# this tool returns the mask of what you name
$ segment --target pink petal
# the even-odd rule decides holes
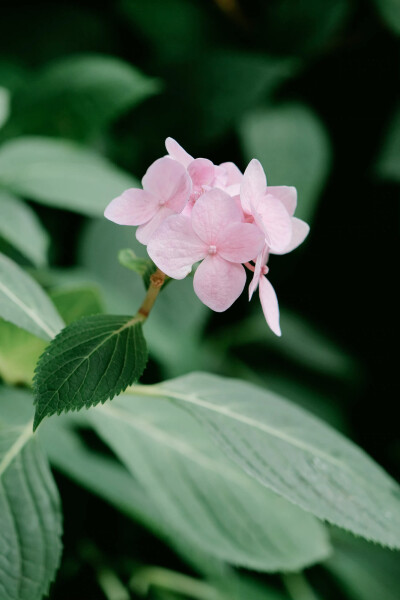
[[[191,213],[193,229],[204,242],[209,245],[216,245],[217,239],[221,232],[232,223],[241,221],[243,217],[242,211],[234,199],[221,190],[215,188],[203,194],[196,202]]]
[[[209,185],[212,181],[214,177],[214,165],[209,159],[199,158],[192,161],[189,165],[187,169],[190,176],[192,180],[194,186],[202,187],[204,185]]]
[[[194,158],[186,152],[179,143],[169,136],[165,141],[165,145],[168,153],[172,158],[176,160],[184,166],[187,167]]]
[[[271,329],[277,336],[281,336],[281,331],[279,321],[279,307],[277,297],[273,287],[266,277],[261,277],[259,281],[259,291],[260,299],[264,315],[268,324]]]
[[[252,159],[246,169],[241,182],[241,193],[240,191],[242,205],[245,212],[250,213],[252,201],[260,196],[265,196],[267,184],[265,173],[261,164],[257,159]]]
[[[243,263],[254,259],[259,254],[265,243],[265,237],[262,231],[256,225],[248,223],[233,223],[220,231],[216,243],[216,252],[223,258],[231,262]]]
[[[272,252],[275,254],[286,254],[290,252],[296,248],[304,241],[308,234],[310,229],[309,225],[305,222],[295,217],[292,217],[292,236],[290,241],[287,247],[283,251],[277,252]]]
[[[240,184],[233,184],[224,188],[224,190],[226,193],[232,197],[237,196],[240,198]]]
[[[158,210],[159,203],[157,198],[151,194],[143,190],[132,188],[127,190],[120,196],[112,200],[105,210],[104,215],[109,220],[121,225],[132,225],[130,226],[140,225],[150,220]]]
[[[280,252],[286,248],[290,242],[292,234],[292,220],[283,204],[273,196],[269,194],[262,197],[258,197],[252,201],[252,212],[258,226],[264,231],[267,241],[269,247],[272,252]]]
[[[183,279],[191,271],[193,264],[202,259],[207,255],[207,248],[194,232],[192,228],[190,218],[180,215],[173,215],[164,221],[150,241],[147,250],[150,257],[157,266],[166,274],[175,279]]]
[[[283,203],[290,216],[293,216],[297,205],[297,191],[295,187],[291,186],[268,186],[266,192],[268,194],[272,195]]]
[[[246,280],[246,274],[242,265],[226,261],[215,254],[216,255],[208,255],[203,262],[199,265],[194,276],[194,291],[203,303],[216,312],[222,312],[228,309],[240,295],[244,288]]]
[[[253,294],[257,288],[259,284],[260,277],[262,276],[262,268],[267,264],[269,256],[269,250],[267,245],[264,245],[264,247],[258,255],[256,260],[254,272],[252,280],[249,286],[249,302],[252,298]]]
[[[142,180],[143,188],[158,198],[161,205],[167,204],[174,212],[181,212],[190,196],[192,184],[189,176],[183,165],[169,157],[164,157],[155,161],[148,169]]]
[[[238,184],[242,182],[243,175],[237,166],[232,162],[226,162],[219,165],[225,172],[226,176],[226,185],[228,186]]]
[[[165,219],[174,214],[170,208],[164,206],[159,209],[151,220],[144,224],[139,226],[136,232],[136,237],[139,242],[145,245],[147,245],[155,232]]]

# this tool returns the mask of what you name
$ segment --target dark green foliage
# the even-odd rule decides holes
[[[147,360],[147,349],[142,330],[142,324],[138,319],[127,316],[97,315],[78,320],[62,330],[60,334],[53,340],[39,360],[36,370],[34,385],[36,400],[36,410],[33,429],[36,429],[45,416],[89,407],[112,398],[139,379],[144,370]]]

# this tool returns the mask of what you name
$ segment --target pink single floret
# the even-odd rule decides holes
[[[143,189],[132,188],[127,190],[120,196],[114,199],[107,207],[105,211],[105,217],[114,222],[123,225],[139,226],[136,234],[137,240],[146,245],[154,232],[165,219],[175,213],[180,213],[184,208],[190,196],[192,189],[191,180],[185,168],[179,163],[168,157],[164,157],[155,161],[148,169],[142,180]]]
[[[196,271],[194,278],[194,290],[203,303],[218,312],[224,311],[232,305],[242,292],[246,281],[245,271],[241,263],[251,260],[260,253],[264,242],[264,235],[256,225],[243,222],[243,213],[233,198],[221,190],[214,188],[201,196],[195,204],[190,217],[182,215],[171,216],[162,223],[148,245],[149,256],[159,268],[172,278],[181,279],[190,273],[194,264],[200,260],[203,261]]]

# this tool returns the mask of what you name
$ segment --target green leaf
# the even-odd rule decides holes
[[[316,115],[308,108],[300,104],[288,104],[278,107],[261,109],[247,115],[242,121],[240,127],[240,135],[245,155],[248,160],[254,157],[258,158],[263,165],[266,173],[269,185],[292,185],[296,187],[298,192],[298,207],[295,215],[309,223],[312,219],[315,209],[329,171],[331,159],[331,146],[324,127]]]
[[[38,445],[37,440],[32,438],[32,421],[22,426],[0,424],[0,597],[4,600],[40,600],[47,592],[60,562],[61,550],[61,509],[57,490],[46,461]]]
[[[323,564],[339,581],[346,592],[355,600],[398,600],[400,596],[400,574],[399,569],[400,553],[381,548],[338,531],[333,531],[334,554]]]
[[[38,137],[21,137],[3,144],[0,150],[0,187],[50,206],[66,209],[87,215],[100,216],[111,199],[126,189],[138,185],[135,180],[99,155],[79,145],[69,141]]]
[[[294,405],[275,395],[248,383],[205,374],[193,374],[154,386],[142,386],[132,389],[133,394],[153,396],[171,400],[184,406],[210,429],[221,446],[248,474],[273,491],[318,517],[365,538],[393,548],[400,548],[400,491],[398,485],[358,447],[325,424]]]
[[[0,253],[0,317],[28,331],[41,338],[48,340],[54,337],[63,326],[62,320],[48,297],[38,284],[14,262]]]
[[[96,315],[83,318],[64,328],[50,344],[39,360],[35,374],[34,385],[36,408],[34,423],[35,430],[45,416],[89,407],[112,398],[140,378],[147,363],[147,349],[141,322],[138,318],[129,316]]]
[[[46,346],[44,341],[11,323],[0,319],[0,376],[9,384],[21,384],[32,385],[35,367]],[[98,289],[95,285],[80,285],[76,284],[72,287],[63,287],[50,290],[50,296],[66,325],[81,317],[103,312]]]
[[[46,346],[45,341],[7,321],[0,319],[0,375],[5,382],[9,384],[19,385],[24,384],[29,386],[32,385],[35,367],[38,359],[43,352]]]
[[[33,210],[25,203],[17,197],[0,189],[0,236],[3,238],[34,264],[41,267],[47,263],[47,252],[49,244],[49,236]]]
[[[108,125],[113,119],[160,90],[159,82],[146,76],[129,64],[111,56],[91,55],[73,55],[54,62],[26,84],[14,96],[12,117],[9,126],[26,134],[33,133],[48,134],[79,139],[92,135]]]
[[[400,35],[400,4],[398,0],[374,0],[374,3],[382,19],[390,29],[392,29],[396,34]]]
[[[150,277],[157,269],[156,265],[148,258],[137,257],[133,250],[127,248],[121,250],[118,254],[118,259],[121,265],[139,274],[143,279],[146,288],[148,288],[150,284]]]
[[[62,315],[64,322],[68,325],[82,317],[103,313],[103,305],[100,292],[97,286],[93,285],[75,285],[70,287],[59,287],[50,291],[50,296],[60,314]]]
[[[174,536],[221,560],[258,570],[269,571],[297,569],[320,560],[328,553],[328,543],[324,531],[315,519],[268,490],[242,472],[235,464],[230,462],[207,435],[197,421],[182,408],[162,399],[132,396],[124,396],[89,413],[88,417],[98,433],[131,472],[155,505],[162,520]]]

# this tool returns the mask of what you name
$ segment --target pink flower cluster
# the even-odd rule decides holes
[[[307,236],[310,226],[293,216],[297,202],[296,188],[287,186],[267,186],[266,176],[260,162],[253,158],[243,175],[232,162],[215,165],[209,160],[201,158],[194,159],[173,138],[166,138],[167,155],[155,161],[149,168],[142,180],[143,189],[129,189],[110,203],[105,210],[105,217],[119,224],[137,226],[136,238],[147,246],[148,254],[158,268],[174,279],[182,279],[190,273],[194,264],[201,261],[194,274],[194,290],[200,300],[214,311],[221,312],[229,308],[242,292],[246,283],[246,267],[254,273],[249,288],[250,299],[258,286],[262,308],[267,322],[274,333],[280,335],[278,302],[274,289],[266,276],[268,272],[267,262],[270,254],[285,254],[296,248]]]

